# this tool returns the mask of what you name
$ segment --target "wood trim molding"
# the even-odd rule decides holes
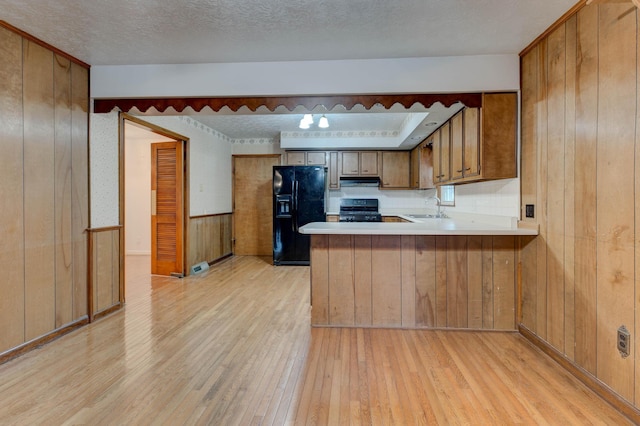
[[[564,23],[581,9],[587,5],[587,0],[579,0],[576,4],[558,19],[554,23],[535,39],[524,49],[520,52],[519,56],[521,57],[525,55],[560,26],[564,24]]]
[[[482,93],[445,93],[441,94],[391,94],[304,96],[276,96],[230,97],[136,98],[104,99],[94,99],[94,113],[108,113],[116,109],[127,113],[135,108],[144,113],[153,108],[161,113],[172,107],[179,114],[189,107],[198,113],[207,107],[216,112],[226,106],[236,113],[241,107],[246,107],[255,112],[260,107],[265,107],[272,112],[278,107],[282,106],[292,111],[297,107],[302,106],[311,111],[318,106],[323,106],[330,110],[340,104],[349,110],[358,105],[362,105],[368,110],[376,104],[380,104],[387,108],[399,103],[408,108],[418,102],[428,108],[437,101],[448,107],[457,102],[461,102],[468,107],[480,107],[482,103]]]
[[[0,27],[3,27],[21,36],[26,39],[38,44],[43,47],[54,52],[56,54],[62,56],[79,65],[87,69],[90,69],[90,65],[70,55],[36,37],[16,27],[15,27],[3,20],[0,20]]]
[[[122,229],[124,227],[121,225],[115,225],[113,226],[104,227],[92,228],[87,228],[86,231],[90,233],[94,233],[105,232]]]
[[[189,216],[189,219],[197,219],[209,217],[224,216],[228,215],[232,215],[232,212],[226,212],[224,213],[209,214],[199,215]]]
[[[0,354],[0,365],[8,361],[24,354],[36,348],[52,341],[81,327],[89,323],[88,317],[85,316],[61,328],[57,329],[50,333],[25,343],[6,352]]]
[[[640,411],[628,402],[615,393],[612,389],[605,385],[590,373],[577,365],[535,334],[523,325],[519,323],[518,330],[523,337],[551,358],[590,389],[616,409],[629,418],[635,424],[640,424]]]
[[[124,303],[120,302],[108,308],[94,314],[92,322],[104,317],[108,316],[110,314],[119,310],[123,307],[123,304]]]

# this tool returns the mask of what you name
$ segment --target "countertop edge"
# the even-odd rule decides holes
[[[439,219],[430,219],[430,223],[399,223],[377,222],[313,222],[299,228],[300,233],[310,235],[430,235],[488,235],[504,236],[508,235],[519,236],[538,236],[538,231],[534,229],[520,228],[507,228],[477,224],[471,224],[459,221],[446,220],[443,224]]]

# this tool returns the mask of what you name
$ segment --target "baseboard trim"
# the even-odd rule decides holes
[[[121,309],[123,305],[119,301],[118,303],[104,310],[97,313],[93,316],[93,321],[97,320],[106,316]]]
[[[599,380],[589,372],[580,367],[546,342],[534,334],[531,330],[520,324],[518,330],[522,336],[526,338],[529,342],[542,351],[589,388],[604,400],[620,412],[626,416],[635,424],[640,424],[640,411],[635,407],[618,395],[615,391]]]
[[[80,319],[40,337],[32,340],[0,354],[0,364],[4,363],[20,356],[40,346],[48,343],[83,326],[87,325],[89,322],[89,318],[85,316]]]
[[[230,258],[233,257],[233,253],[229,253],[212,261],[208,262],[209,266],[213,266],[214,265]]]

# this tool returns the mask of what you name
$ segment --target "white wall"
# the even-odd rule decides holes
[[[124,146],[125,152],[125,215],[126,219],[125,238],[125,254],[130,255],[151,255],[151,196],[151,154],[150,141],[138,138],[129,138],[125,129],[125,142]]]
[[[231,151],[231,141],[225,136],[186,117],[163,116],[161,117],[143,117],[144,121],[152,123],[189,138],[190,184],[190,216],[231,212]],[[118,114],[114,112],[109,114],[91,114],[90,156],[91,188],[91,226],[96,228],[119,225],[118,136]]]
[[[259,139],[235,139],[232,143],[232,153],[235,155],[255,155],[278,154],[283,154],[284,150],[281,149],[278,141],[271,139]]]
[[[519,90],[519,58],[517,54],[507,55],[359,60],[203,64],[96,66],[91,67],[91,96],[95,98],[124,97],[155,97],[285,95],[317,94],[398,93],[435,93]]]
[[[118,141],[118,115],[115,111],[109,114],[90,114],[90,224],[91,228],[96,228],[120,225],[119,214],[119,174],[118,170],[119,164]]]
[[[173,131],[189,138],[190,184],[190,216],[224,213],[230,213],[232,209],[232,141],[226,136],[188,117],[162,116],[144,116],[144,120]]]

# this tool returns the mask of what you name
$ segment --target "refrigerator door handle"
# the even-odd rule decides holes
[[[292,202],[292,210],[291,214],[292,218],[292,223],[293,231],[296,232],[298,231],[298,211],[297,213],[298,207],[298,195],[299,183],[296,179],[292,184],[293,193]]]

